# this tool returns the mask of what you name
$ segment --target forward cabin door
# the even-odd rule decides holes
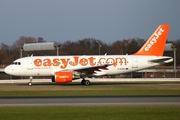
[[[29,70],[33,70],[33,59],[32,58],[28,58],[27,61],[27,69]]]
[[[133,57],[132,60],[132,68],[138,68],[138,61],[137,57]]]

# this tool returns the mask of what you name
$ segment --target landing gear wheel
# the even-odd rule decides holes
[[[89,80],[85,80],[84,85],[89,86],[91,84]]]
[[[32,81],[33,77],[31,75],[30,77],[30,82],[27,84],[30,86],[32,86]]]
[[[92,83],[88,80],[84,80],[84,78],[81,82],[82,85],[84,85],[88,86]]]
[[[32,86],[32,82],[29,82],[28,85],[31,86]]]

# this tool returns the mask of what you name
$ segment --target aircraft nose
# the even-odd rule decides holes
[[[4,70],[4,72],[7,74],[11,74],[9,73],[13,70],[9,68],[11,67],[7,66]]]

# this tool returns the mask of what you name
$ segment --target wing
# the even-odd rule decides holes
[[[94,74],[100,73],[102,73],[98,75],[106,75],[106,73],[104,72],[100,72],[103,70],[108,70],[108,68],[107,67],[112,65],[110,64],[103,64],[105,65],[90,66],[85,66],[74,68],[66,69],[62,70],[56,69],[52,70],[51,73],[53,75],[56,73],[54,72],[66,71],[70,71],[74,73],[75,74],[82,76],[90,76]]]
[[[72,70],[75,71],[82,74],[82,75],[86,76],[94,74],[101,73],[100,75],[105,75],[106,73],[100,71],[104,70],[108,70],[108,68],[107,67],[112,65],[108,64],[105,64],[103,65],[93,66],[78,68]]]

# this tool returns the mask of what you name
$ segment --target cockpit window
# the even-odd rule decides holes
[[[11,65],[21,65],[21,62],[12,62]]]

